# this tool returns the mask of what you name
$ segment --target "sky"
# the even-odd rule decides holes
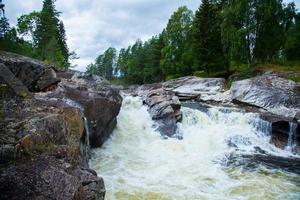
[[[60,18],[64,23],[67,35],[67,42],[69,49],[76,52],[79,58],[71,63],[76,66],[74,70],[85,71],[87,65],[94,61],[97,56],[101,54],[109,47],[114,47],[118,49],[129,46],[139,39],[144,41],[161,32],[166,27],[168,20],[173,12],[180,6],[185,5],[190,9],[194,11],[199,7],[201,0],[56,0],[56,9],[62,12]],[[16,24],[17,18],[23,14],[28,14],[34,10],[39,11],[42,7],[42,0],[1,0],[5,5],[6,16],[12,25]],[[294,0],[298,9],[300,6],[300,0]],[[284,0],[284,2],[289,2],[292,0]]]

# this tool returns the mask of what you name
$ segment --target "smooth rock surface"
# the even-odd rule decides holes
[[[186,100],[199,99],[208,100],[214,96],[219,94],[225,91],[225,79],[221,78],[202,78],[191,76],[187,76],[189,77],[184,77],[168,81],[163,83],[163,87],[165,90],[174,92],[181,100]]]
[[[255,106],[262,108],[272,113],[279,115],[293,118],[300,109],[300,85],[292,81],[275,76],[268,75],[264,75],[240,81],[233,82],[231,90],[232,99],[238,102],[246,103]]]

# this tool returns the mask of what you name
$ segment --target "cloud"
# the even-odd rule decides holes
[[[193,11],[197,9],[200,4],[201,0],[111,0],[56,0],[56,9],[62,12],[61,17],[65,25],[67,36],[67,40],[69,48],[77,53],[80,58],[72,63],[77,65],[76,70],[84,71],[87,64],[93,62],[96,57],[109,47],[114,47],[118,49],[128,46],[138,39],[146,40],[152,36],[160,33],[166,25],[171,14],[181,5],[185,5]],[[41,10],[42,6],[42,0],[28,0],[24,1],[16,0],[2,0],[6,5],[6,10],[7,16],[12,24],[16,24],[16,20],[20,15],[28,13],[34,10]],[[300,0],[296,1],[298,7],[300,4]]]

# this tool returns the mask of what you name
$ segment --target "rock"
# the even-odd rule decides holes
[[[17,78],[15,76],[5,65],[0,63],[0,79],[8,85],[9,85],[12,90],[13,90],[15,94],[21,97],[27,97],[32,96],[30,92],[28,90],[26,86]]]
[[[213,97],[214,96],[221,93],[225,91],[225,79],[221,78],[202,78],[191,76],[187,76],[189,77],[184,77],[168,81],[163,83],[163,88],[167,91],[171,91],[177,95],[175,96],[178,96],[180,100],[190,100],[197,99],[206,101]]]
[[[58,199],[56,200],[63,199],[69,200],[78,199],[82,200],[87,199],[93,200],[104,199],[105,190],[103,180],[86,170],[79,168],[72,168],[71,165],[63,160],[57,159],[51,156],[40,156],[36,158],[23,161],[17,165],[11,165],[5,169],[1,168],[0,171],[0,183],[1,199],[5,200],[8,199]]]
[[[56,73],[54,70],[55,69],[50,68],[45,70],[43,75],[41,76],[37,82],[37,86],[40,91],[44,91],[48,88],[53,85],[55,85],[60,82],[60,79],[57,78]]]
[[[105,189],[102,178],[97,177],[96,173],[88,168],[89,150],[90,146],[100,146],[108,138],[116,124],[116,118],[121,107],[122,99],[117,89],[110,86],[106,80],[97,76],[88,76],[72,70],[58,70],[39,61],[12,53],[0,52],[0,79],[0,84],[7,83],[17,94],[24,90],[28,91],[28,94],[32,94],[32,98],[20,98],[15,95],[5,99],[1,99],[0,122],[0,199],[104,199]]]
[[[271,126],[271,143],[280,148],[283,149],[287,146],[288,140],[290,133],[290,124],[293,123],[297,123],[292,119],[294,118],[283,117],[285,116],[280,116],[266,112],[264,113],[260,113],[260,118],[265,121],[269,123]],[[300,144],[300,129],[296,131],[294,141]]]
[[[284,170],[291,173],[300,174],[300,159],[296,157],[292,158],[286,157],[282,157],[269,154],[250,154],[245,155],[231,154],[228,158],[226,164],[228,166],[241,166],[245,169],[250,170],[252,170],[261,165],[265,166],[267,168],[272,169],[270,170],[277,169]]]
[[[245,80],[233,82],[231,89],[232,99],[236,102],[240,102],[244,103],[262,108],[272,113],[283,116],[290,117],[294,117],[296,113],[300,110],[300,93],[299,84],[292,81],[288,80],[275,76],[268,75],[264,75]]]
[[[181,104],[177,96],[176,96],[171,92],[164,91],[161,87],[160,89],[155,89],[148,91],[148,92],[144,98],[144,103],[149,106],[149,112],[153,120],[155,120],[158,124],[158,129],[162,135],[169,136],[167,137],[172,137],[177,136],[177,122],[180,122],[182,119],[182,112],[180,111],[181,105]]]
[[[300,122],[300,111],[298,111],[295,115],[294,117],[296,121],[297,120],[299,124]]]
[[[51,67],[47,65],[40,61],[23,56],[17,54],[6,52],[0,51],[0,63],[4,63],[9,69],[29,90],[29,91],[33,91],[37,90],[36,83],[40,78],[46,69]]]
[[[100,78],[93,76],[83,76],[85,75],[74,74],[71,80],[67,79],[62,79],[58,86],[56,90],[46,95],[47,98],[55,98],[69,100],[73,101],[84,113],[87,119],[89,130],[88,130],[90,141],[91,147],[99,147],[107,140],[115,126],[117,122],[116,118],[120,110],[122,102],[122,97],[120,96],[119,91],[114,89],[109,86],[105,85]],[[39,94],[36,95],[38,98]]]
[[[0,62],[5,63],[8,69],[7,72],[11,71],[11,76],[15,78],[14,80],[20,80],[15,87],[16,91],[22,94],[25,94],[22,89],[26,89],[35,93],[35,98],[42,99],[47,99],[51,98],[71,100],[79,104],[86,116],[89,129],[88,131],[90,139],[91,145],[95,147],[101,146],[111,133],[116,124],[116,118],[119,112],[121,106],[122,100],[118,90],[111,87],[105,79],[94,75],[88,76],[78,72],[70,70],[65,71],[56,69],[54,67],[46,65],[42,62],[16,54],[5,52],[0,52]],[[25,87],[21,87],[23,82]],[[48,91],[47,94],[43,92]]]

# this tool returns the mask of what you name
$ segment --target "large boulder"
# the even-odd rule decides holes
[[[1,95],[6,98],[0,99],[0,189],[0,199],[104,199],[105,189],[102,178],[97,177],[96,173],[88,168],[89,150],[90,145],[95,146],[101,146],[111,133],[116,124],[116,118],[121,107],[122,99],[117,89],[112,87],[103,78],[96,76],[88,76],[72,70],[60,70],[36,60],[15,54],[0,51],[0,73]],[[6,87],[11,94],[11,91],[18,95],[5,95]],[[23,98],[25,93],[32,98]],[[1,90],[5,84],[5,90]]]
[[[0,63],[2,63],[0,70],[4,72],[2,76],[9,74],[4,81],[8,83],[13,88],[16,93],[25,94],[32,94],[28,91],[34,92],[37,99],[59,99],[70,100],[74,101],[73,106],[80,107],[84,113],[86,117],[89,129],[88,131],[91,145],[94,146],[101,146],[111,133],[116,124],[116,118],[120,110],[122,99],[118,90],[110,86],[107,81],[100,77],[96,76],[86,76],[83,74],[75,71],[69,70],[66,71],[57,69],[52,66],[47,65],[40,61],[16,54],[0,51]]]
[[[0,51],[0,63],[2,63],[9,68],[9,69],[16,77],[18,79],[31,91],[38,91],[42,90],[38,87],[37,83],[49,68],[53,70],[56,69],[52,66],[47,65],[40,61],[33,59],[20,55],[12,53]],[[54,81],[50,81],[48,85],[46,84],[42,84],[43,88],[51,86],[51,84],[56,83],[58,80]],[[48,73],[46,73],[46,76],[48,76]]]
[[[181,137],[178,134],[177,126],[177,122],[180,122],[182,118],[182,112],[180,111],[181,105],[181,104],[177,96],[170,92],[166,91],[161,88],[159,89],[155,89],[150,91],[145,95],[144,99],[144,103],[149,106],[149,112],[153,120],[155,120],[158,124],[158,129],[162,135],[170,137],[175,137],[173,136]]]
[[[80,108],[84,114],[86,118],[86,122],[88,126],[88,132],[90,140],[91,147],[100,147],[108,138],[112,132],[117,123],[116,118],[120,110],[122,102],[122,98],[119,93],[119,91],[111,87],[104,80],[99,77],[95,76],[87,76],[77,72],[74,72],[73,76],[69,79],[61,78],[61,82],[59,83],[57,88],[53,91],[46,93],[37,93],[36,98],[50,98],[62,99],[71,105],[75,106]]]
[[[1,199],[104,199],[105,189],[102,178],[97,177],[96,173],[88,168],[88,142],[82,114],[78,108],[69,106],[62,101],[55,101],[51,102],[32,99],[26,99],[24,100],[11,100],[4,105],[4,116],[0,121],[0,182]]]
[[[264,109],[272,113],[279,115],[293,118],[300,109],[300,85],[290,80],[285,79],[275,76],[267,75],[263,75],[249,79],[233,82],[231,89],[232,100],[236,103],[244,103]]]

